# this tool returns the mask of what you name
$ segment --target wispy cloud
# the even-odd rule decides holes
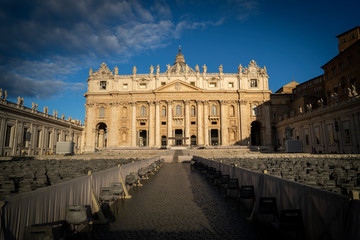
[[[5,0],[0,2],[0,72],[0,87],[8,89],[9,94],[15,96],[19,95],[43,98],[48,98],[64,90],[69,91],[79,90],[85,87],[84,83],[68,79],[68,77],[92,65],[100,59],[112,56],[119,62],[149,49],[155,49],[164,47],[173,39],[181,37],[184,31],[198,29],[202,30],[212,26],[220,26],[230,18],[235,18],[243,21],[258,9],[258,4],[256,0],[249,1],[243,0],[227,0],[227,2],[216,0],[210,0],[206,3],[215,13],[210,16],[206,11],[201,13],[202,7],[198,1],[177,1],[177,6],[184,7],[197,7],[201,10],[194,12],[198,14],[185,13],[176,19],[173,14],[176,10],[171,8],[166,0],[156,0],[152,2],[136,0],[109,0],[105,1],[89,0],[46,0],[20,1]]]

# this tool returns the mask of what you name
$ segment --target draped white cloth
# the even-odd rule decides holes
[[[139,168],[147,166],[161,158],[156,157],[113,168],[99,172],[94,173],[91,175],[81,177],[30,192],[11,197],[5,200],[6,204],[2,209],[0,221],[1,227],[0,236],[0,240],[11,239],[23,239],[24,231],[26,226],[30,226],[36,224],[50,223],[65,220],[65,209],[67,205],[88,205],[92,206],[92,194],[94,193],[97,199],[100,191],[100,187],[110,186],[111,182],[119,182],[121,178],[124,182],[127,173],[136,172]]]
[[[306,239],[314,240],[319,239],[360,239],[360,200],[351,200],[346,196],[315,188],[294,182],[289,181],[272,176],[254,172],[245,169],[199,157],[193,157],[198,161],[210,166],[217,166],[222,172],[222,174],[229,174],[233,178],[238,178],[240,186],[245,185],[254,185],[257,200],[262,197],[276,197],[278,211],[285,209],[301,209],[305,231]],[[259,200],[254,211],[257,212]]]

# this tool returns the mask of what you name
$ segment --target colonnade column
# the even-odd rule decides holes
[[[161,141],[160,143],[161,138],[160,133],[160,103],[159,101],[155,101],[155,145],[156,147],[160,147],[161,145]]]
[[[189,108],[190,102],[191,101],[187,100],[185,102],[185,137],[186,137],[185,141],[185,145],[190,145],[190,113]]]
[[[195,101],[197,102],[197,145],[204,145],[203,136],[203,132],[202,113],[202,102],[204,101],[199,100]]]
[[[240,130],[241,136],[240,134],[240,139],[243,144],[249,144],[250,142],[250,137],[248,129],[248,125],[247,127],[246,122],[245,116],[248,116],[249,114],[250,113],[246,113],[247,107],[247,101],[245,100],[241,100],[239,101],[240,105],[240,114],[239,112],[240,118]],[[247,137],[249,139],[246,141]]]
[[[137,103],[136,102],[132,102],[130,103],[132,107],[132,116],[131,133],[131,146],[135,147],[136,145],[137,134],[136,133],[136,107]]]
[[[154,118],[153,114],[154,110],[154,103],[155,102],[151,101],[149,103],[149,129],[148,127],[149,135],[149,147],[153,147],[154,145],[154,132],[155,134],[154,127],[154,121],[153,116]],[[156,113],[155,114],[156,116]]]
[[[204,101],[204,107],[203,105],[204,109],[204,144],[205,146],[209,145],[209,141],[208,128],[208,101]]]
[[[221,122],[221,146],[225,146],[228,145],[228,131],[227,114],[227,101],[223,100],[221,100],[220,103],[221,119],[220,124]]]
[[[0,128],[0,136],[5,136],[5,135],[6,119],[4,118],[1,119]],[[3,149],[4,145],[5,137],[1,137],[0,140],[0,155],[4,154],[3,153]]]
[[[168,146],[171,146],[171,141],[173,141],[168,138],[172,137],[172,101],[167,101],[168,107],[167,105],[168,110],[167,127],[167,138]]]

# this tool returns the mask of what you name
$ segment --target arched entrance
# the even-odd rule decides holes
[[[261,124],[259,122],[255,121],[251,123],[251,145],[256,146],[260,146],[261,144]]]
[[[102,123],[98,123],[96,129],[96,147],[100,149],[108,147],[107,146],[107,125],[105,123],[101,122]]]

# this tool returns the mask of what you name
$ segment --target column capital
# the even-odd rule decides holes
[[[248,102],[249,101],[243,100],[238,100],[241,106],[242,105],[246,105]]]
[[[202,100],[196,100],[196,103],[199,104],[204,103],[204,101]]]
[[[190,100],[184,100],[184,102],[187,106],[188,105],[190,104]]]
[[[160,105],[161,101],[159,100],[155,100],[152,102],[156,105]]]
[[[166,100],[166,103],[172,105],[173,104],[173,100]]]
[[[228,101],[226,100],[220,100],[220,104],[223,105],[229,104],[228,103]]]
[[[210,103],[209,102],[208,100],[204,100],[203,102],[205,106],[206,105]]]
[[[131,101],[128,103],[132,106],[135,106],[139,103],[136,101]]]

